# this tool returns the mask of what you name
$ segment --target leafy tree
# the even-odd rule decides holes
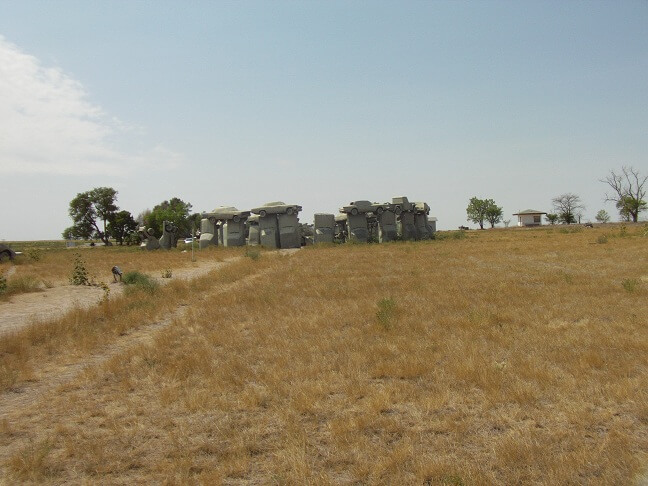
[[[554,213],[547,213],[545,217],[548,222],[552,225],[554,225],[558,222],[559,218],[559,215]]]
[[[106,187],[99,187],[79,194],[70,202],[69,209],[69,214],[73,221],[73,225],[63,231],[63,237],[73,239],[81,238],[88,239],[95,237],[101,239],[105,244],[110,245],[107,230],[107,223],[110,219],[114,215],[118,208],[115,203],[116,199],[117,191],[112,188]],[[99,222],[103,223],[100,228]]]
[[[467,214],[467,220],[480,225],[480,228],[483,229],[485,218],[486,220],[486,205],[484,200],[479,199],[476,197],[472,197],[466,210]]]
[[[138,224],[133,218],[130,212],[123,209],[122,211],[116,212],[111,218],[108,223],[107,230],[108,234],[112,237],[121,245],[127,240],[129,234],[137,230]]]
[[[476,197],[472,197],[467,208],[467,219],[472,222],[480,225],[480,229],[484,229],[484,221],[489,221],[492,229],[496,224],[502,220],[503,213],[502,208],[497,206],[493,199],[480,199]]]
[[[490,224],[493,229],[496,224],[502,221],[503,213],[502,207],[497,206],[492,199],[486,200],[487,204],[486,213],[486,219]]]
[[[190,216],[192,205],[183,201],[177,197],[167,200],[159,204],[149,211],[145,211],[140,215],[143,219],[144,225],[148,228],[152,228],[155,236],[159,238],[162,234],[162,226],[164,221],[168,221],[174,223],[177,228],[178,234],[185,235],[191,233],[192,224],[192,220]]]
[[[646,184],[648,181],[648,175],[642,176],[639,171],[633,168],[624,166],[619,174],[613,171],[604,179],[600,181],[606,183],[613,192],[605,194],[605,200],[615,202],[616,206],[619,211],[622,218],[629,221],[637,222],[639,213],[648,209],[648,204],[646,201]]]
[[[595,218],[597,222],[602,223],[606,223],[610,221],[610,217],[608,213],[603,209],[596,214]]]
[[[571,224],[576,222],[576,214],[578,214],[580,209],[584,211],[585,207],[581,202],[580,197],[572,193],[566,193],[552,199],[554,209],[558,215],[558,220],[564,224]]]

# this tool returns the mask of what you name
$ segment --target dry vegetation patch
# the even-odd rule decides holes
[[[128,349],[27,410],[17,410],[0,431],[6,474],[11,480],[133,482],[243,483],[538,484],[629,484],[648,466],[648,337],[647,240],[629,227],[625,235],[597,242],[602,230],[561,233],[558,229],[487,231],[441,241],[309,248],[280,260],[259,277],[217,293],[206,284],[195,290],[187,313],[147,343]],[[639,282],[630,292],[622,283],[629,278]],[[221,273],[218,278],[236,282],[236,268],[230,276]],[[249,258],[244,265],[264,264]],[[80,339],[70,336],[70,347]]]

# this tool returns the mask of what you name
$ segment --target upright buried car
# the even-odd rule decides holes
[[[0,244],[0,262],[1,262],[5,259],[14,260],[16,254],[11,248],[6,245],[2,244]]]

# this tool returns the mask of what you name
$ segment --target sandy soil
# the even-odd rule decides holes
[[[75,307],[87,308],[97,304],[104,297],[104,291],[99,287],[95,287],[64,285],[56,285],[51,288],[46,288],[38,292],[15,295],[5,302],[0,302],[0,335],[19,329],[33,322],[52,320],[61,316]],[[189,268],[173,269],[173,275],[172,279],[162,279],[160,274],[152,275],[161,284],[167,283],[173,279],[191,279],[204,275],[223,263],[216,261],[201,261],[195,263]],[[109,286],[111,295],[122,292],[123,284],[111,282]],[[9,272],[16,270],[12,267]]]

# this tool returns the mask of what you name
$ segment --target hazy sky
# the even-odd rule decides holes
[[[69,201],[78,193],[103,185],[118,189],[118,206],[135,214],[175,195],[193,204],[195,212],[229,204],[245,210],[271,200],[303,204],[302,220],[311,221],[314,212],[336,212],[338,207],[358,198],[385,201],[400,195],[429,202],[441,230],[467,223],[465,209],[471,196],[490,197],[503,207],[507,218],[520,209],[550,210],[552,197],[569,191],[581,195],[589,220],[603,207],[616,218],[614,206],[603,202],[605,186],[597,180],[627,164],[648,172],[648,1],[427,2],[329,1],[314,2],[112,1],[0,1],[0,239],[56,239],[71,222],[67,213]]]

